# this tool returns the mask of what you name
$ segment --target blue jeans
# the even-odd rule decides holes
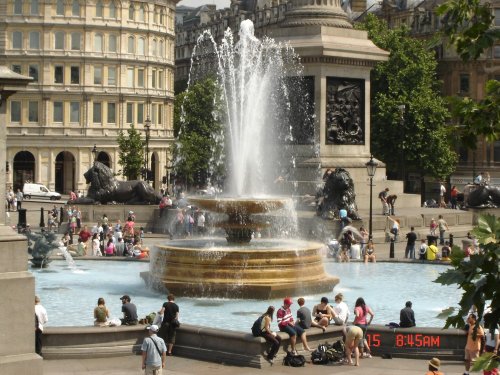
[[[415,244],[411,245],[407,245],[405,251],[405,258],[415,259]]]
[[[438,244],[443,245],[444,245],[444,238],[445,230],[439,230],[440,236],[440,243]]]

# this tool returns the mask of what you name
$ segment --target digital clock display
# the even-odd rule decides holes
[[[441,337],[438,335],[429,335],[414,333],[416,334],[405,334],[401,333],[391,334],[367,333],[366,338],[369,346],[376,348],[383,346],[387,347],[387,346],[399,348],[441,348]]]

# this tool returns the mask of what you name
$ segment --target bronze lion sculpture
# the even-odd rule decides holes
[[[90,184],[86,198],[84,197],[69,202],[77,204],[90,204],[99,203],[103,204],[112,203],[137,204],[158,204],[161,200],[161,195],[155,192],[153,188],[144,181],[139,180],[121,181],[116,179],[111,169],[99,162],[95,162],[93,166],[84,174],[87,184]]]
[[[325,180],[325,184],[321,193],[320,203],[318,206],[318,214],[324,218],[328,218],[332,219],[337,216],[340,209],[346,209],[349,218],[353,220],[360,220],[358,213],[357,205],[355,199],[356,195],[354,189],[354,183],[348,171],[342,168],[336,168],[334,172],[329,174]]]

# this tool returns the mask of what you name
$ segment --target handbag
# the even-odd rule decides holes
[[[176,318],[172,320],[170,324],[171,324],[171,326],[175,328],[179,328],[180,327],[180,323],[178,319]]]

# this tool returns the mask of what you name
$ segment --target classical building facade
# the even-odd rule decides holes
[[[34,82],[8,99],[6,118],[7,138],[7,184],[17,188],[27,181],[40,182],[61,193],[86,189],[83,174],[92,163],[94,157],[119,173],[117,138],[119,131],[126,131],[132,124],[143,133],[147,119],[151,120],[148,165],[152,172],[152,182],[158,190],[162,180],[169,172],[169,149],[173,139],[173,112],[175,0],[5,0],[0,3],[0,55],[4,64],[14,71],[32,77]]]

